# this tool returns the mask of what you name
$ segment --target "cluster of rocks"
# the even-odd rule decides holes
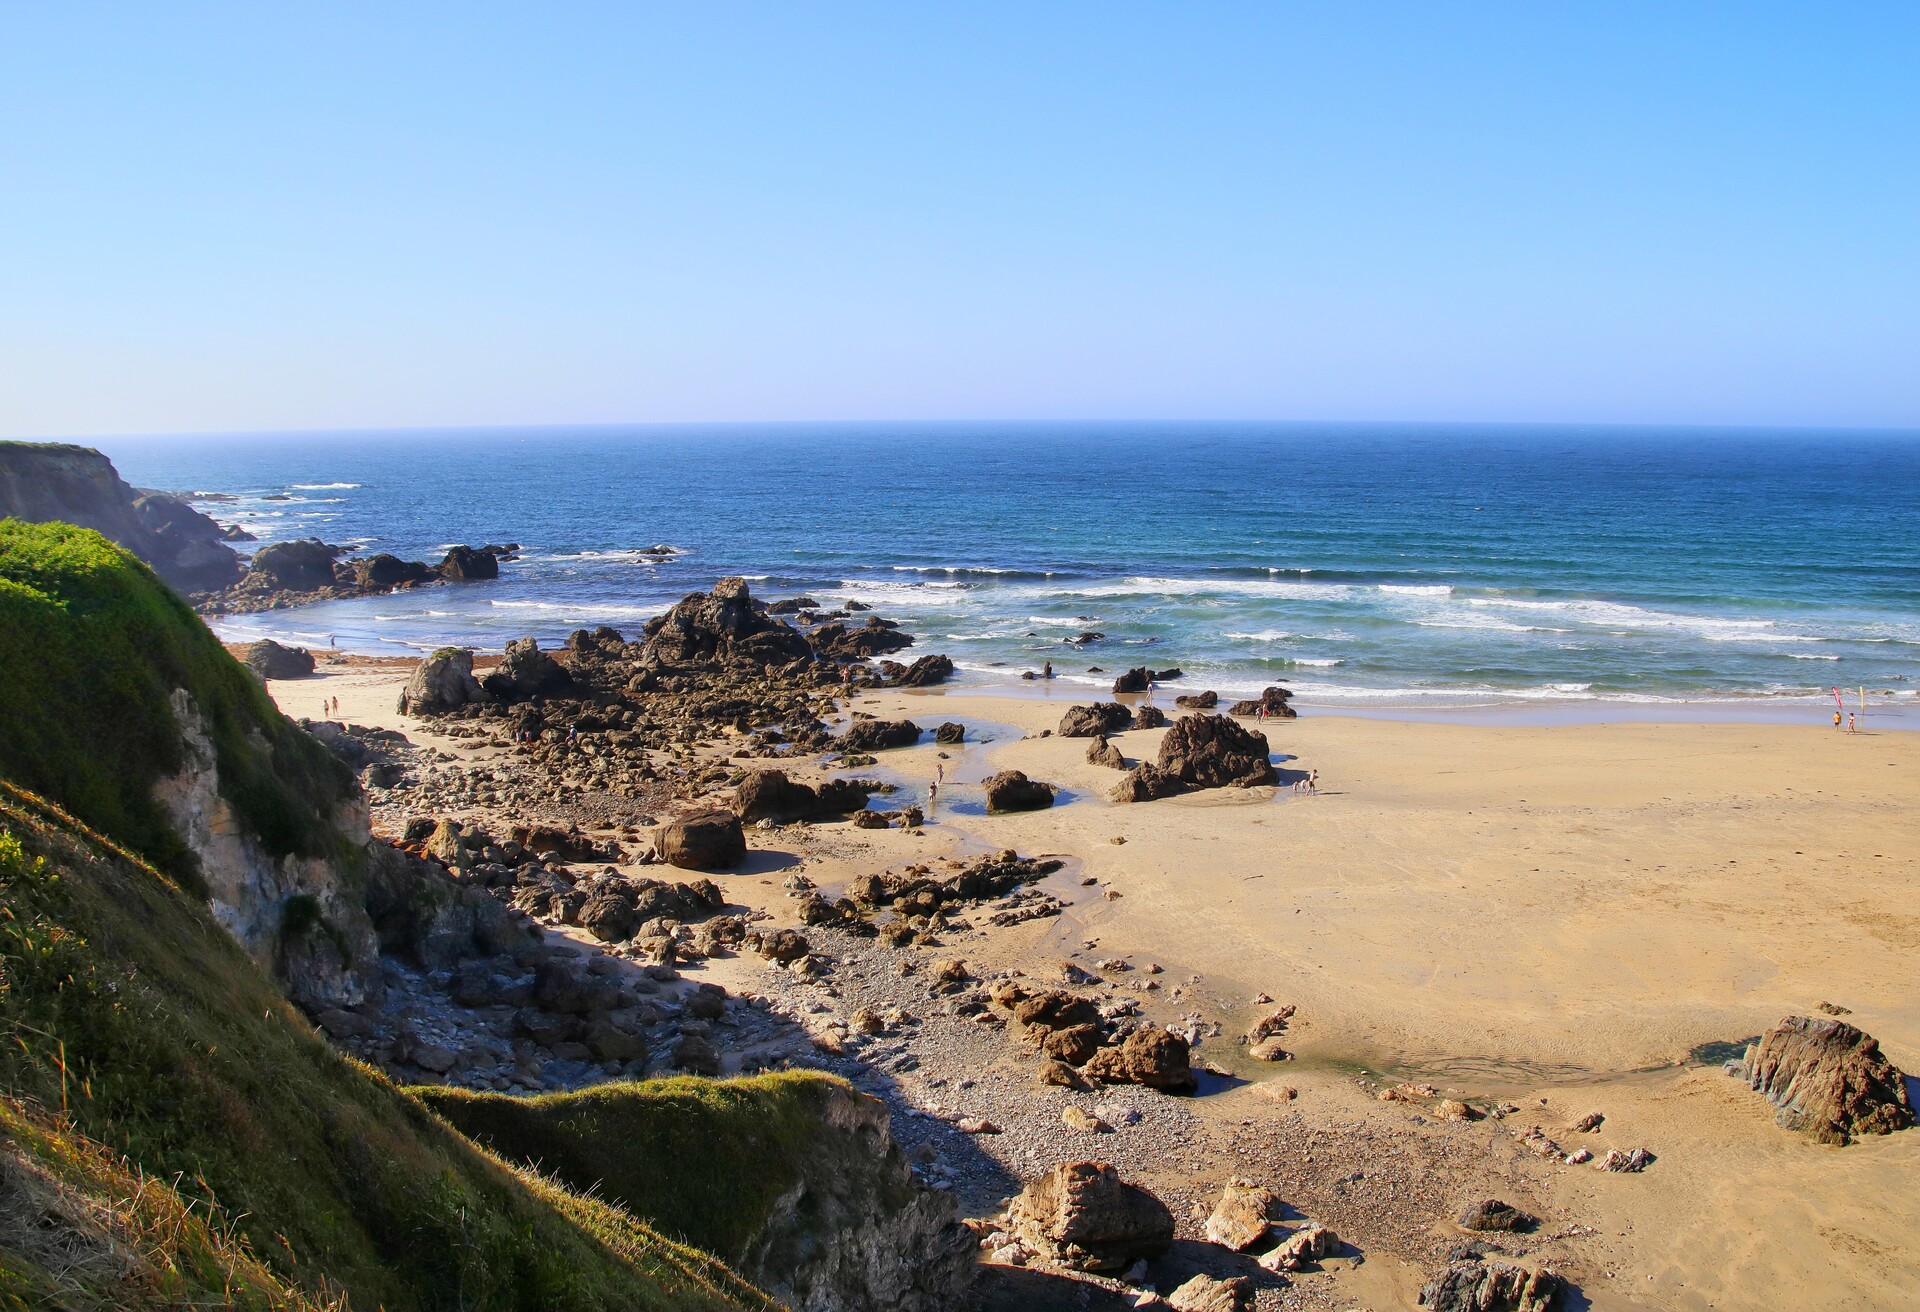
[[[1225,716],[1197,713],[1183,716],[1170,725],[1160,741],[1156,762],[1141,762],[1131,767],[1109,794],[1115,803],[1141,802],[1174,796],[1196,789],[1227,787],[1245,788],[1273,785],[1278,777],[1269,757],[1269,744],[1264,734],[1245,728]],[[1101,739],[1089,750],[1089,760],[1125,769],[1125,760],[1115,747]]]
[[[1046,1056],[1041,1079],[1071,1088],[1087,1088],[1095,1084],[1136,1084],[1170,1093],[1191,1093],[1197,1087],[1188,1040],[1161,1027],[1136,1021],[1138,1006],[1129,999],[1101,1002],[1060,988],[1035,988],[1015,977],[996,981],[988,991],[993,1001],[1007,1010],[1022,1028],[1024,1040]]]
[[[849,763],[920,740],[923,730],[911,722],[857,718],[836,739],[826,725],[840,710],[835,698],[861,688],[925,686],[949,676],[952,662],[941,656],[924,656],[910,665],[865,663],[867,650],[894,650],[913,641],[892,623],[871,615],[857,631],[806,608],[793,613],[797,621],[824,620],[798,628],[752,597],[744,580],[723,578],[711,593],[693,594],[645,625],[640,639],[631,641],[610,627],[572,633],[563,651],[545,652],[530,638],[512,643],[495,669],[479,671],[471,651],[445,648],[420,664],[400,698],[402,713],[435,717],[449,736],[476,736],[504,747],[550,776],[550,793],[565,801],[589,794],[646,795],[651,806],[673,801],[732,805],[723,795],[745,778],[735,761],[792,759],[837,749]],[[965,736],[961,725],[945,725],[943,742]]]
[[[451,547],[438,564],[403,560],[386,552],[348,558],[345,548],[312,538],[268,544],[256,550],[243,575],[212,588],[196,590],[196,605],[209,614],[233,614],[285,608],[323,600],[379,594],[438,583],[498,579],[501,562],[517,558],[518,544]]]

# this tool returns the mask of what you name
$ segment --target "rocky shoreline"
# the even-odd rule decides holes
[[[1553,1202],[1558,1172],[1646,1170],[1658,1160],[1584,1105],[1522,1105],[1420,1082],[1318,1072],[1306,1097],[1291,1072],[1291,1034],[1316,1022],[1266,994],[1236,1002],[1154,960],[1111,954],[1081,928],[1087,910],[1122,893],[1081,877],[1072,854],[970,853],[964,828],[927,826],[921,797],[885,780],[885,753],[933,736],[928,725],[864,715],[869,694],[939,681],[941,659],[879,660],[913,642],[896,624],[755,600],[742,581],[684,600],[631,640],[609,629],[575,633],[561,652],[515,642],[498,661],[446,650],[414,668],[398,698],[416,732],[317,722],[309,727],[361,773],[377,829],[541,935],[513,952],[432,966],[390,960],[383,1007],[319,1019],[347,1047],[401,1079],[521,1095],[664,1073],[724,1074],[794,1067],[832,1071],[885,1103],[918,1180],[953,1199],[980,1247],[972,1307],[1346,1308],[1378,1278],[1432,1308],[1543,1309],[1598,1272],[1588,1254],[1599,1230]],[[1088,759],[1124,772],[1113,800],[1141,802],[1196,790],[1255,791],[1284,782],[1259,731],[1210,709],[1198,692],[1162,735],[1155,761],[1130,762],[1106,734],[1168,724],[1150,705],[1072,707],[1054,734],[1089,739]],[[1821,1030],[1834,1056],[1796,1030],[1743,1065],[1793,1125],[1895,1128],[1912,1114],[1858,1039]],[[1164,1204],[1171,1230],[1114,1261],[1091,1262],[1046,1235],[1089,1233],[1111,1209],[1048,1179],[1073,1163],[1098,1163],[1120,1182]],[[1780,1063],[1842,1062],[1854,1051],[1883,1100],[1825,1112],[1793,1102]],[[1243,1242],[1229,1242],[1234,1201],[1250,1196],[1273,1215]],[[1243,718],[1289,714],[1284,689],[1231,710]],[[939,749],[965,751],[968,726],[943,722]]]

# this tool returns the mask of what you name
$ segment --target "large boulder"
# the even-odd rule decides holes
[[[1459,1223],[1465,1229],[1486,1232],[1508,1232],[1521,1233],[1532,1230],[1538,1223],[1538,1218],[1501,1200],[1488,1199],[1475,1202],[1467,1207],[1460,1216]]]
[[[436,652],[417,667],[401,695],[399,709],[402,714],[425,715],[454,711],[469,704],[492,701],[491,697],[472,673],[473,652],[469,649],[447,648]]]
[[[303,592],[324,589],[335,584],[334,562],[341,554],[341,548],[312,539],[269,544],[254,552],[247,577],[276,590]]]
[[[1171,1093],[1191,1093],[1198,1085],[1190,1065],[1190,1050],[1186,1040],[1155,1026],[1144,1026],[1128,1034],[1118,1047],[1102,1049],[1086,1063],[1085,1075],[1108,1084],[1133,1083]]]
[[[733,809],[743,823],[752,823],[765,819],[781,823],[823,815],[856,812],[865,807],[869,794],[868,787],[854,780],[830,780],[819,789],[790,780],[782,770],[761,769],[749,772],[738,787]]]
[[[1183,709],[1212,710],[1218,705],[1218,694],[1211,689],[1199,693],[1178,695],[1175,699],[1175,706]]]
[[[1073,706],[1066,712],[1056,732],[1060,737],[1092,737],[1119,732],[1128,728],[1133,720],[1132,712],[1118,703],[1096,703],[1090,706]]]
[[[839,622],[823,625],[813,630],[808,639],[813,651],[824,657],[840,660],[864,660],[905,648],[913,643],[912,637],[901,631],[895,623],[870,615],[863,625],[853,628]]]
[[[1009,1208],[1009,1223],[1020,1238],[1050,1263],[1088,1272],[1122,1272],[1138,1261],[1157,1257],[1171,1248],[1175,1222],[1167,1207],[1147,1191],[1122,1180],[1110,1164],[1089,1162],[1059,1164],[1024,1188]]]
[[[1109,792],[1110,799],[1116,803],[1144,802],[1174,796],[1187,791],[1186,783],[1153,763],[1142,762],[1131,769]]]
[[[1244,1277],[1215,1278],[1204,1273],[1197,1273],[1167,1294],[1167,1305],[1175,1312],[1249,1312],[1255,1306],[1255,1292],[1251,1281]]]
[[[308,649],[288,647],[269,638],[250,645],[245,651],[244,663],[262,679],[286,679],[308,677],[315,672],[315,659]]]
[[[422,562],[404,560],[389,553],[377,554],[350,562],[356,585],[369,590],[388,590],[405,585],[424,583],[435,578],[434,571]]]
[[[1860,1134],[1884,1134],[1913,1126],[1915,1117],[1902,1073],[1883,1056],[1875,1039],[1849,1024],[1835,1019],[1790,1016],[1748,1048],[1738,1072],[1777,1108],[1776,1122],[1786,1129],[1801,1131],[1820,1142],[1844,1145]]]
[[[1268,718],[1297,718],[1297,713],[1288,703],[1291,693],[1282,687],[1270,686],[1264,690],[1259,698],[1238,701],[1230,707],[1229,714],[1237,716],[1252,716],[1264,714]]]
[[[1269,759],[1269,745],[1265,735],[1245,728],[1225,716],[1194,714],[1182,717],[1171,726],[1161,740],[1157,762],[1161,770],[1194,787],[1246,786],[1273,784],[1278,777]]]
[[[988,810],[993,813],[1027,811],[1050,808],[1054,803],[1055,790],[1053,785],[1028,778],[1022,771],[1008,770],[996,774],[984,782]]]
[[[866,753],[917,744],[922,734],[920,727],[911,721],[888,721],[876,720],[856,720],[832,744],[841,753]]]
[[[1285,1203],[1273,1189],[1237,1177],[1228,1180],[1205,1226],[1205,1235],[1209,1241],[1237,1251],[1245,1251],[1260,1242],[1283,1216]]]
[[[710,593],[693,593],[643,627],[646,640],[642,658],[652,663],[670,665],[734,660],[781,664],[809,657],[813,651],[806,638],[787,624],[770,616],[764,606],[753,599],[744,578],[721,578]]]
[[[1123,771],[1128,768],[1122,753],[1109,739],[1103,735],[1093,739],[1090,743],[1085,757],[1089,763],[1106,766]]]
[[[481,581],[495,579],[499,577],[499,558],[497,553],[464,545],[451,547],[435,571],[439,577],[449,581]]]
[[[1149,705],[1139,705],[1135,709],[1131,725],[1134,730],[1146,730],[1166,727],[1169,722],[1166,713],[1157,707]]]
[[[954,674],[954,666],[950,658],[944,655],[926,655],[915,660],[897,680],[900,687],[925,687],[942,683]]]
[[[489,694],[501,701],[523,700],[540,694],[564,691],[571,687],[573,682],[566,669],[547,653],[540,651],[536,638],[526,637],[508,643],[499,666],[487,674],[481,682]]]
[[[663,826],[656,840],[657,852],[664,861],[679,868],[700,870],[732,868],[745,860],[746,847],[740,819],[730,812],[712,811],[677,819]]]
[[[1564,1284],[1552,1271],[1534,1271],[1501,1262],[1462,1261],[1454,1263],[1426,1284],[1419,1292],[1419,1305],[1433,1312],[1549,1312]]]
[[[1153,671],[1146,667],[1136,667],[1125,672],[1116,678],[1112,690],[1115,695],[1122,695],[1143,693],[1149,690],[1155,676]]]

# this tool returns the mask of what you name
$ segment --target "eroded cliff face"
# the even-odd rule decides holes
[[[76,445],[0,442],[0,515],[37,523],[57,521],[94,529],[142,559],[171,586],[183,592],[209,591],[229,586],[242,576],[241,558],[221,538],[220,526],[176,496],[136,490],[121,479],[110,460],[101,452]]]
[[[221,792],[216,756],[204,718],[186,689],[172,693],[171,705],[185,743],[185,767],[156,784],[154,792],[176,830],[197,858],[212,914],[281,985],[295,1002],[308,1010],[352,1006],[367,1000],[378,988],[378,941],[365,905],[365,869],[370,832],[365,801],[358,796],[336,808],[333,818],[342,838],[342,856],[276,856],[267,852]]]
[[[958,1306],[975,1273],[976,1247],[972,1233],[957,1222],[953,1199],[916,1181],[902,1151],[891,1137],[889,1114],[881,1101],[842,1086],[828,1100],[815,1152],[801,1178],[778,1199],[737,1263],[741,1272],[799,1312],[942,1312]]]

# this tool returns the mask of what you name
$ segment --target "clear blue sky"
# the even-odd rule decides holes
[[[1920,4],[1132,4],[95,4],[0,1],[0,434],[21,436],[203,430],[710,419],[1193,417],[1606,421],[1920,426]]]

